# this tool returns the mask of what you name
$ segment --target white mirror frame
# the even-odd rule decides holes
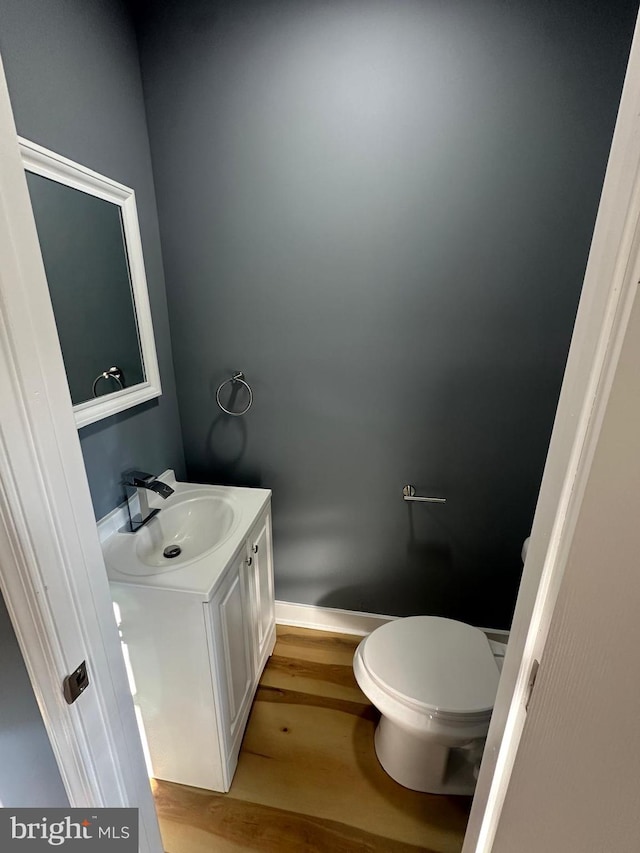
[[[145,382],[104,395],[73,406],[76,424],[80,428],[157,397],[162,393],[143,257],[142,246],[134,190],[116,182],[22,137],[18,138],[23,163],[26,170],[120,206],[130,274],[133,302],[136,318]]]

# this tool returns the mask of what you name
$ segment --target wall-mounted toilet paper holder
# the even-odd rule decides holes
[[[436,497],[429,497],[417,496],[415,488],[413,485],[405,485],[403,488],[403,499],[406,501],[410,501],[434,503],[442,504],[446,503],[446,498]]]

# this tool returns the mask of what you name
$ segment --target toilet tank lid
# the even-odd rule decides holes
[[[371,674],[383,687],[408,701],[444,714],[473,714],[489,711],[493,708],[499,679],[499,671],[486,635],[480,630],[464,623],[442,617],[418,616],[395,620],[375,630],[363,645],[364,663]]]

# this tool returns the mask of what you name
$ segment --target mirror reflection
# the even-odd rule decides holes
[[[74,405],[142,383],[145,378],[120,206],[32,172],[26,172],[27,181],[72,399]]]
[[[76,424],[80,428],[159,397],[162,392],[134,190],[20,136],[19,143],[37,231],[70,390]]]

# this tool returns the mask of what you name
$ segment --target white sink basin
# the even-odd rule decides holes
[[[232,534],[239,520],[239,514],[235,499],[214,487],[210,487],[205,491],[177,492],[164,502],[159,513],[135,533],[118,532],[109,539],[104,550],[105,561],[109,567],[125,575],[145,576],[173,570],[193,563],[220,547]]]

